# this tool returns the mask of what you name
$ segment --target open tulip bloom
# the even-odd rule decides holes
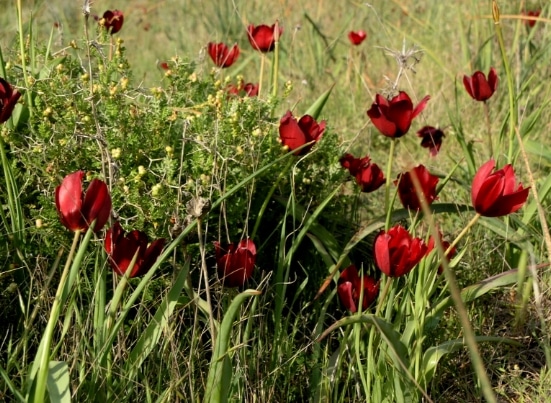
[[[418,105],[414,107],[410,98],[406,92],[400,91],[398,95],[389,100],[379,94],[376,95],[375,101],[367,112],[367,114],[376,128],[384,135],[388,137],[395,138],[401,137],[407,133],[411,125],[413,119],[421,113],[426,105],[431,96],[425,96]]]
[[[529,188],[524,188],[521,183],[517,183],[513,168],[510,164],[494,172],[495,165],[495,161],[491,159],[479,168],[473,179],[471,194],[472,202],[476,212],[483,216],[490,217],[494,217],[503,216],[519,210],[526,201],[529,193]]]
[[[165,239],[158,239],[154,241],[148,246],[148,237],[143,231],[134,230],[126,234],[118,221],[107,231],[104,246],[109,258],[109,262],[113,270],[119,275],[123,276],[130,268],[130,264],[136,255],[137,255],[128,277],[132,278],[146,274],[153,265],[161,253],[165,243]]]
[[[436,188],[439,178],[431,174],[423,165],[420,165],[407,172],[399,174],[395,182],[393,183],[397,184],[399,197],[404,208],[419,211],[422,207],[414,182],[413,176],[416,177],[427,205],[431,205],[433,201],[437,198],[436,193]]]
[[[112,34],[119,32],[122,27],[124,20],[124,16],[122,12],[118,10],[108,10],[103,13],[104,27]]]
[[[249,238],[241,240],[236,246],[233,242],[223,248],[219,242],[214,242],[216,258],[217,262],[218,274],[221,280],[226,287],[236,287],[243,286],[245,283],[253,274],[256,257],[256,247],[253,241]]]
[[[361,44],[366,38],[367,35],[365,31],[361,30],[360,30],[356,32],[354,31],[350,31],[348,35],[348,37],[351,43],[356,46]]]
[[[362,302],[362,311],[365,311],[373,302],[377,297],[379,290],[379,283],[371,277],[367,276],[360,277],[355,266],[351,265],[344,270],[341,274],[338,281],[337,290],[338,295],[341,302],[349,311],[353,313],[357,312],[360,301],[360,297],[363,291]]]
[[[404,227],[398,225],[391,228],[387,231],[383,231],[376,237],[374,245],[374,254],[377,267],[385,274],[390,277],[400,277],[410,272],[425,255],[427,251],[427,247],[421,239],[412,237]]]
[[[0,124],[6,122],[10,118],[14,108],[18,101],[21,95],[18,91],[13,89],[11,85],[4,79],[0,77]]]
[[[254,49],[264,53],[270,52],[274,50],[275,46],[275,24],[271,26],[263,25],[254,26],[253,23],[247,27],[248,38],[251,45]],[[278,39],[283,32],[283,28],[278,26]]]
[[[318,124],[312,116],[308,115],[302,116],[298,122],[291,112],[292,111],[288,111],[280,120],[279,133],[282,144],[292,151],[311,142],[317,142],[322,138],[325,128],[326,122],[322,121]],[[313,143],[293,153],[296,155],[303,155],[308,153],[313,146]]]
[[[341,166],[346,169],[348,169],[351,175],[355,177],[357,183],[363,192],[367,193],[375,191],[385,183],[385,179],[382,171],[378,165],[374,163],[371,163],[371,159],[367,156],[362,158],[356,158],[349,154],[345,154],[340,160]]]
[[[488,79],[481,71],[477,71],[471,76],[464,75],[463,80],[464,85],[467,91],[472,98],[478,101],[485,101],[493,95],[497,88],[498,81],[498,77],[495,69],[492,67],[489,72]]]
[[[229,67],[234,64],[240,54],[240,50],[236,43],[230,50],[227,45],[223,43],[217,43],[209,42],[207,48],[208,48],[208,52],[211,58],[216,65],[221,68],[225,68]]]
[[[94,230],[96,232],[100,231],[106,223],[110,216],[112,205],[111,198],[106,184],[102,181],[98,179],[92,179],[85,194],[83,194],[83,183],[84,171],[78,171],[66,176],[60,185],[55,189],[55,202],[57,210],[59,214],[61,223],[67,228],[72,231],[82,230],[83,231],[87,230],[92,221],[96,220]]]

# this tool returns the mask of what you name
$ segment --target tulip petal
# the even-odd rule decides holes
[[[480,189],[484,182],[488,177],[495,167],[495,160],[491,159],[481,166],[475,175],[473,179],[471,190],[472,202],[475,206],[475,201],[480,192]]]
[[[430,99],[430,96],[428,95],[424,97],[415,108],[413,111],[412,118],[412,119],[419,115],[419,114],[425,109],[426,105]]]
[[[84,198],[81,210],[87,225],[90,225],[95,218],[96,220],[94,232],[100,231],[106,223],[110,216],[112,205],[110,194],[106,184],[102,181],[98,179],[93,179],[89,185]]]
[[[357,312],[357,307],[353,297],[353,286],[350,281],[346,281],[338,285],[337,290],[338,295],[340,300],[344,307],[352,313]]]
[[[486,216],[488,212],[495,208],[495,204],[498,203],[503,194],[504,180],[502,176],[498,175],[492,175],[488,177],[482,185],[473,205],[474,205],[476,211],[481,214]]]
[[[388,137],[394,137],[397,128],[395,124],[391,121],[387,119],[385,115],[381,111],[380,106],[374,103],[371,107],[367,112],[367,114],[375,127],[384,135]]]
[[[280,137],[282,144],[288,147],[291,152],[307,143],[305,133],[301,129],[296,119],[295,119],[289,110],[282,118],[280,121],[279,131]],[[305,149],[301,149],[299,153],[305,153]]]
[[[60,186],[57,187],[55,193],[55,202],[62,224],[71,231],[81,230],[86,229],[86,223],[81,213],[82,201],[82,180],[84,176],[84,171],[78,171],[66,176],[63,180]]]

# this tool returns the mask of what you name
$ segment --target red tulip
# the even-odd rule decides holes
[[[128,277],[132,278],[146,274],[155,262],[161,253],[166,239],[158,239],[154,241],[148,246],[148,237],[143,231],[134,230],[126,234],[118,221],[107,231],[104,246],[109,258],[109,262],[113,270],[119,275],[123,276],[128,270],[133,258],[137,254],[136,260]]]
[[[263,25],[255,26],[252,24],[247,27],[248,37],[249,41],[252,47],[257,50],[264,53],[273,51],[275,47],[275,24],[271,26]],[[278,39],[283,32],[283,28],[278,26]]]
[[[351,31],[349,32],[348,37],[350,41],[353,45],[359,45],[365,40],[367,35],[365,31],[361,30],[360,30],[356,32],[355,31]]]
[[[399,174],[395,182],[394,182],[398,187],[398,193],[403,206],[407,209],[416,210],[421,210],[421,202],[416,191],[413,177],[416,177],[427,205],[430,205],[437,198],[436,193],[436,186],[439,179],[428,171],[423,165],[420,165],[407,172]]]
[[[0,78],[0,124],[6,122],[10,118],[14,108],[18,101],[21,95],[18,91],[13,89],[11,85],[5,80],[2,78]]]
[[[210,56],[213,61],[218,67],[225,68],[230,67],[237,59],[240,53],[239,47],[235,43],[230,50],[226,44],[222,43],[218,43],[208,42],[208,52]]]
[[[519,210],[526,201],[529,193],[529,187],[524,189],[521,183],[517,184],[513,168],[510,164],[492,173],[495,167],[495,161],[492,159],[480,167],[473,180],[471,192],[472,202],[475,209],[480,215],[488,217],[496,217],[506,215]]]
[[[248,83],[244,84],[240,82],[237,86],[232,84],[228,85],[226,89],[228,93],[232,95],[239,96],[243,94],[249,97],[253,97],[258,96],[258,84]]]
[[[497,87],[498,81],[498,77],[495,69],[492,67],[489,72],[487,80],[486,77],[481,71],[477,71],[471,76],[464,75],[463,80],[464,85],[467,91],[472,98],[478,101],[485,101],[491,97],[494,93]]]
[[[410,127],[412,121],[425,107],[431,96],[424,97],[418,105],[414,108],[411,100],[407,93],[400,91],[400,93],[389,101],[378,93],[375,101],[367,112],[367,114],[376,128],[385,136],[393,138],[398,138],[406,134]]]
[[[375,191],[385,183],[385,179],[382,171],[377,164],[371,162],[370,158],[368,156],[361,158],[356,158],[349,154],[345,154],[340,160],[341,166],[346,169],[348,169],[351,175],[355,177],[357,183],[361,188],[362,192],[366,192],[366,193]]]
[[[368,276],[360,277],[355,266],[351,265],[344,270],[341,274],[338,281],[337,291],[341,302],[349,311],[353,313],[357,312],[361,293],[363,292],[362,307],[362,311],[365,311],[373,302],[377,297],[379,289],[379,283],[373,278]]]
[[[322,120],[319,124],[309,115],[305,115],[297,122],[290,111],[288,111],[281,119],[279,129],[280,138],[284,146],[287,146],[290,151],[292,151],[304,145],[313,141],[316,142],[322,138],[325,128],[326,122]],[[303,155],[309,152],[313,145],[311,144],[294,153],[297,155]]]
[[[429,239],[427,246],[427,250],[426,254],[428,255],[436,246],[435,238],[432,235]],[[439,230],[438,232],[439,236],[444,252],[450,247],[451,243],[442,239],[442,234]],[[457,251],[455,247],[454,247],[446,254],[446,258],[448,262],[455,255]],[[442,265],[440,265],[438,269],[438,274],[442,273],[443,269]]]
[[[55,189],[55,202],[62,224],[71,231],[83,230],[87,230],[92,221],[96,220],[94,228],[95,232],[100,231],[106,223],[109,218],[112,206],[111,199],[107,186],[104,182],[98,179],[92,179],[85,194],[83,196],[82,185],[84,172],[78,171],[66,176],[60,185]]]
[[[122,27],[124,20],[124,16],[122,12],[118,10],[108,10],[103,13],[104,27],[112,34],[119,32]]]
[[[427,247],[421,239],[417,238],[412,238],[408,231],[400,225],[398,225],[386,231],[382,231],[377,237],[374,246],[374,254],[377,267],[389,277],[400,277],[410,272],[426,253]]]
[[[539,17],[541,13],[541,10],[529,10],[531,11],[523,12],[522,14],[529,17]],[[522,21],[530,28],[534,27],[537,21],[535,20],[530,20],[526,19]]]
[[[251,239],[247,238],[240,241],[236,247],[234,243],[230,243],[226,248],[222,248],[219,242],[214,242],[218,273],[219,276],[226,287],[236,287],[243,286],[248,279],[252,276],[256,258],[256,247],[254,243]]]
[[[421,143],[421,147],[428,148],[431,156],[436,156],[441,148],[442,140],[445,136],[444,132],[441,129],[430,126],[425,126],[417,132],[418,137],[422,137]]]

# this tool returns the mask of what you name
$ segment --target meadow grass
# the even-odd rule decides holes
[[[5,5],[0,33],[2,75],[23,94],[11,119],[2,126],[3,156],[0,275],[3,335],[0,359],[0,397],[5,400],[49,401],[374,401],[472,401],[545,402],[551,392],[549,260],[546,237],[551,150],[546,135],[550,116],[548,84],[550,53],[549,5],[538,2],[498,2],[499,25],[492,16],[492,1],[385,1],[336,3],[325,0],[261,2],[172,1],[117,4],[100,0],[93,2],[86,30],[81,5],[57,1],[15,2]],[[54,206],[54,192],[64,176],[79,169],[106,182],[113,201],[113,217],[128,230],[141,229],[152,239],[166,238],[165,251],[143,278],[113,275],[103,245],[104,233],[69,236]],[[375,236],[390,225],[401,224],[426,241],[439,228],[450,242],[458,240],[456,257],[447,265],[441,244],[408,275],[390,280],[378,270],[372,253]],[[502,218],[482,218],[472,227],[471,183],[476,170],[493,156],[500,167],[510,162],[523,184],[537,190],[520,211]],[[405,135],[391,147],[366,115],[377,94],[395,95],[398,89],[408,92],[415,106],[426,94],[432,97]],[[352,264],[380,281],[379,299],[365,312],[350,313],[338,299],[336,274],[320,297],[317,293],[327,276]],[[392,179],[421,163],[441,179],[438,200],[420,216],[401,208]],[[257,245],[254,276],[240,289],[227,288],[217,272],[214,242],[236,242],[249,236]],[[284,30],[279,42],[277,70],[272,52],[267,56],[261,97],[231,98],[225,93],[229,83],[258,81],[262,58],[250,45],[246,33],[248,24],[273,24],[277,19]],[[281,118],[288,109],[298,118],[306,113],[328,122],[324,138],[308,153],[298,157],[283,150],[277,136]],[[347,151],[358,157],[368,154],[383,170],[390,168],[386,189],[363,195],[338,160]],[[488,101],[489,119],[482,104],[469,97],[461,80],[478,69],[487,74],[491,66],[499,72],[498,89]],[[229,69],[215,69],[206,50],[207,42],[238,43],[242,53]],[[424,125],[439,126],[446,134],[439,154],[432,158],[414,133]],[[124,28],[111,38],[92,17],[110,8],[124,11]],[[523,10],[541,9],[541,20],[531,29],[519,18]],[[361,28],[369,35],[359,47],[351,46],[346,34]]]

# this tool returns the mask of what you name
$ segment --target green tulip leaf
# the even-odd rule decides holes
[[[305,115],[309,115],[311,116],[316,120],[317,120],[327,101],[334,87],[334,83],[330,88],[319,97],[308,109],[305,113]]]
[[[62,361],[49,361],[49,368],[47,376],[47,388],[51,403],[52,402],[67,403],[71,403],[70,379],[68,366],[66,362]]]

